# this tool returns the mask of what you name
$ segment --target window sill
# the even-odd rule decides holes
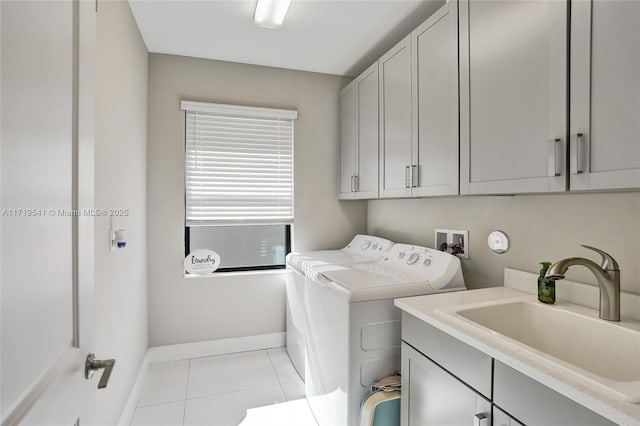
[[[265,274],[272,275],[285,274],[289,269],[270,269],[262,270],[244,271],[222,272],[217,273],[215,272],[211,274],[202,276],[194,275],[189,275],[183,274],[183,278],[186,280],[213,279],[217,278],[230,277],[242,276],[265,275]]]

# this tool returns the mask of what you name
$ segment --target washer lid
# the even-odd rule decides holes
[[[308,275],[311,269],[319,265],[333,264],[334,265],[343,265],[364,262],[368,262],[377,260],[384,256],[393,246],[393,242],[379,237],[357,234],[346,247],[338,250],[324,250],[296,253],[289,253],[286,258],[287,264]]]
[[[345,289],[353,291],[377,287],[404,285],[416,283],[427,283],[423,279],[392,269],[381,266],[374,263],[365,263],[350,266],[352,267],[333,268],[330,270],[325,270],[321,274],[324,278],[345,288]]]

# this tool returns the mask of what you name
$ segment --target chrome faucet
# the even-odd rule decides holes
[[[546,274],[547,279],[560,280],[565,278],[566,271],[573,265],[580,265],[589,269],[596,277],[600,290],[600,295],[599,318],[610,321],[620,321],[620,272],[618,264],[613,257],[602,250],[586,245],[581,246],[599,253],[602,257],[602,264],[600,267],[594,262],[588,259],[575,257],[563,259],[553,264],[548,270]]]

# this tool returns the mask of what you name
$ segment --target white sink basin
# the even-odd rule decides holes
[[[518,301],[509,303],[495,304],[478,307],[457,309],[457,314],[477,324],[545,355],[561,361],[581,373],[621,395],[629,402],[640,402],[640,329],[606,321],[593,317],[554,306],[548,306],[536,302]],[[582,309],[587,312],[592,310]]]

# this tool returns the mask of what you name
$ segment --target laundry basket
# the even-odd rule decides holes
[[[400,426],[400,401],[401,392],[397,390],[392,392],[379,391],[375,391],[367,395],[363,400],[361,404],[360,419],[360,426]]]

